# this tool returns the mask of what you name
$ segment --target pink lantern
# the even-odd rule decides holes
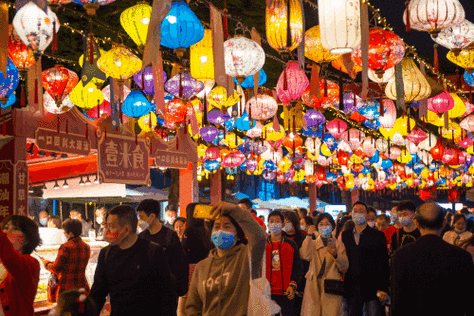
[[[343,140],[344,140],[348,143],[353,151],[357,150],[364,140],[365,138],[365,134],[357,129],[353,128],[351,128],[351,129],[345,132],[342,136]]]
[[[217,160],[220,156],[220,151],[218,147],[209,147],[206,149],[205,156],[205,160]]]
[[[108,85],[102,89],[103,97],[104,95],[104,100],[110,102],[110,85]],[[131,91],[127,86],[124,85],[120,87],[122,87],[123,91],[122,101],[126,99],[128,95]]]
[[[333,137],[339,140],[347,128],[347,123],[344,121],[337,118],[327,123],[326,124],[326,128]]]
[[[465,149],[466,148],[473,146],[473,141],[469,138],[467,137],[463,139],[459,144],[460,147]]]
[[[305,90],[309,85],[309,81],[304,71],[305,70],[300,69],[299,65],[297,61],[289,61],[286,68],[281,75],[278,81],[276,89],[278,97],[285,105],[289,105],[291,101],[292,102],[299,100]]]
[[[317,163],[322,166],[326,166],[330,165],[330,164],[332,160],[332,158],[330,157],[327,158],[322,155],[320,155],[317,159]]]
[[[389,129],[393,128],[394,125],[397,117],[396,109],[395,105],[393,101],[389,99],[383,99],[382,101],[385,110],[384,115],[379,117],[379,121],[381,125],[382,128]]]
[[[111,114],[111,107],[109,102],[105,100],[104,101],[104,102],[98,106],[94,107],[87,112],[88,116],[94,119],[104,119],[110,116]]]
[[[260,137],[262,135],[263,125],[260,121],[257,121],[254,127],[247,131],[246,134],[247,137],[252,138]]]
[[[407,139],[415,144],[418,144],[428,138],[425,132],[418,128],[415,128],[408,134]]]
[[[401,149],[397,147],[391,147],[390,151],[390,155],[389,156],[388,149],[386,153],[384,154],[390,158],[388,159],[394,160],[398,158],[401,154]]]
[[[247,102],[246,107],[246,112],[250,115],[252,119],[259,120],[266,120],[273,117],[276,113],[278,109],[278,105],[274,98],[267,95],[261,94],[257,94],[259,95],[253,97]]]
[[[245,155],[239,150],[238,150],[231,152],[225,156],[221,165],[224,167],[234,168],[240,166],[246,159]]]
[[[418,146],[414,143],[410,141],[408,141],[406,145],[406,147],[407,151],[411,154],[416,154],[418,151]]]
[[[456,148],[446,148],[444,152],[444,154],[442,158],[442,162],[445,164],[450,164],[451,161],[457,153],[455,149]]]
[[[474,132],[474,114],[472,114],[463,119],[460,124],[460,127],[470,132]]]
[[[462,101],[464,102],[466,109],[465,114],[464,112],[463,116],[466,116],[470,114],[474,111],[474,105],[468,101],[463,99]]]
[[[443,91],[442,93],[437,96],[428,99],[428,109],[433,112],[438,114],[442,114],[450,110],[454,107],[455,103],[454,99],[453,98],[447,91]]]
[[[362,150],[367,157],[371,157],[375,154],[376,150],[375,145],[375,140],[371,137],[367,137],[362,144]]]

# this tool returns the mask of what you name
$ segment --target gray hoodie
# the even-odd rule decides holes
[[[254,279],[259,276],[262,258],[265,250],[265,233],[250,213],[237,206],[226,214],[235,219],[242,228],[249,241],[248,245],[239,244],[228,250],[222,258],[217,255],[217,249],[212,250],[207,258],[198,263],[194,272],[188,294],[186,309],[186,315],[189,316],[201,315],[206,316],[222,316],[226,315],[237,316],[246,315],[249,297],[250,284],[249,255],[251,255],[252,261],[252,274]]]

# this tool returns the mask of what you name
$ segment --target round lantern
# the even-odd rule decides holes
[[[55,13],[48,7],[46,13],[33,2],[28,2],[16,12],[15,16],[12,22],[16,32],[26,46],[33,50],[36,55],[40,55],[48,47],[52,41],[54,32],[58,32],[60,27],[60,23]]]
[[[350,73],[346,68],[346,67],[343,60],[343,56],[339,56],[336,60],[332,61],[331,64],[334,68],[345,73]],[[353,65],[351,71],[353,74],[353,76],[358,73],[362,71],[362,67],[360,66],[359,66],[353,62]],[[352,56],[351,59],[352,61]]]
[[[425,140],[428,137],[426,133],[420,129],[418,128],[416,128],[412,130],[408,136],[407,134],[407,139],[411,142],[415,144],[418,144]]]
[[[300,69],[298,62],[294,61],[288,61],[286,68],[280,76],[277,85],[276,89],[278,97],[285,105],[289,105],[292,102],[297,101],[301,97],[305,90],[309,85],[309,81],[304,71],[305,70]]]
[[[371,69],[368,70],[368,76],[370,80],[376,83],[381,84],[389,82],[392,78],[394,78],[395,73],[395,69],[394,67],[386,70],[383,73],[381,77],[379,77],[380,73],[381,72],[378,73],[375,71]]]
[[[64,99],[68,96],[76,85],[79,79],[76,73],[59,65],[55,66],[42,72],[42,84],[44,88],[53,98],[59,107]]]
[[[227,89],[221,86],[217,86],[211,90],[208,96],[208,100],[209,104],[213,107],[219,108],[224,110],[232,106],[240,101],[240,97],[238,91],[234,90],[234,93],[231,97],[227,96]]]
[[[210,80],[214,79],[214,65],[213,48],[213,44],[212,31],[209,29],[205,29],[204,36],[201,41],[198,42],[190,47],[190,71],[192,76],[197,79],[202,81],[205,80]]]
[[[20,73],[24,78],[23,74],[26,74],[27,69],[34,65],[35,61],[34,55],[32,50],[25,45],[22,40],[13,35],[14,31],[12,30],[10,34],[8,48],[8,56],[18,69]]]
[[[382,128],[389,129],[393,128],[393,127],[395,123],[397,112],[396,114],[396,109],[395,105],[393,101],[388,99],[384,99],[382,100],[383,106],[385,111],[384,114],[379,117],[379,121]]]
[[[173,1],[171,4],[171,8],[161,25],[161,40],[160,44],[165,47],[177,50],[177,52],[181,57],[187,47],[188,48],[192,45],[197,43],[203,39],[204,35],[204,27],[195,14],[185,1]]]
[[[411,58],[404,58],[402,61],[403,75],[405,98],[406,103],[410,104],[416,101],[424,99],[430,96],[431,92],[431,88],[427,80],[423,75],[419,69]],[[385,91],[387,97],[393,100],[397,100],[396,80],[391,80],[387,85]]]
[[[73,108],[74,104],[70,101],[69,96],[66,96],[58,106],[57,102],[53,98],[47,91],[43,95],[43,103],[44,109],[48,112],[52,114],[62,114],[67,112]]]
[[[224,49],[225,71],[228,76],[235,77],[241,84],[245,78],[245,77],[253,75],[259,71],[263,66],[265,62],[265,53],[262,47],[254,41],[243,36],[237,36],[224,42]]]
[[[433,159],[433,160],[438,161],[440,161],[442,158],[444,154],[445,149],[442,143],[441,139],[438,139],[436,145],[432,148],[431,148],[430,152]]]
[[[141,70],[133,76],[135,82],[143,92],[147,95],[153,95],[154,93],[154,82],[153,71],[151,66],[145,68],[144,73],[143,75]],[[167,76],[164,70],[163,72],[163,82],[167,82]]]
[[[442,29],[438,36],[436,38],[432,37],[435,42],[449,49],[449,50],[458,51],[465,47],[474,41],[474,24],[467,20],[464,20],[460,25],[454,26]]]
[[[95,83],[91,80],[84,88],[82,80],[80,79],[70,94],[69,97],[72,103],[81,108],[85,110],[88,110],[100,104],[104,101],[104,97],[102,91],[98,89]]]
[[[326,126],[327,129],[332,136],[337,139],[340,139],[343,134],[347,128],[347,123],[344,121],[337,118],[327,123]]]
[[[331,81],[323,79],[319,79],[320,87],[320,99],[316,96],[310,94],[311,90],[309,84],[304,92],[301,99],[307,105],[311,107],[319,109],[320,108],[327,108],[334,105],[338,102],[339,98],[339,86],[335,83]],[[327,92],[327,96],[324,95],[324,90],[328,91]]]
[[[468,116],[461,121],[460,126],[464,129],[472,133],[474,132],[474,114],[472,114]]]
[[[265,16],[266,34],[267,40],[270,46],[281,54],[286,57],[292,51],[297,48],[303,39],[303,20],[301,2],[297,0],[276,0],[274,1],[268,1],[266,7]],[[291,40],[288,41],[288,29],[287,31],[288,23],[290,26]],[[290,14],[288,14],[288,5],[290,9]]]
[[[176,123],[183,123],[188,112],[188,109],[192,106],[190,102],[186,102],[178,98],[176,98],[166,103],[165,108],[165,120]]]
[[[447,59],[453,63],[463,68],[470,74],[471,74],[474,68],[474,44],[470,44],[470,45],[462,49],[461,51],[457,50],[450,50],[447,55]]]
[[[333,54],[340,55],[352,52],[359,44],[361,39],[360,22],[360,1],[354,0],[318,0],[318,8],[322,45]]]
[[[134,118],[138,118],[143,116],[149,113],[152,109],[151,104],[145,96],[140,90],[132,90],[125,100],[122,106],[122,113],[130,117]]]
[[[102,71],[109,77],[116,79],[119,85],[123,84],[125,80],[129,78],[141,70],[142,66],[142,61],[135,55],[123,46],[117,46],[100,57],[97,61],[97,67]]]
[[[234,81],[235,83],[240,85],[241,87],[245,89],[252,88],[254,87],[254,83],[253,74],[252,76],[248,76],[244,79],[242,83],[241,82],[240,84],[234,76]],[[266,83],[267,80],[267,76],[265,72],[262,67],[259,72],[258,82],[258,86],[261,86]]]
[[[337,59],[340,56],[332,54],[322,46],[321,42],[320,33],[320,29],[319,24],[305,31],[305,56],[310,59],[317,63],[328,63]]]
[[[121,13],[120,18],[120,22],[122,26],[135,43],[139,48],[141,50],[143,50],[146,43],[149,22],[151,17],[152,7],[145,2],[141,2],[128,8]]]
[[[6,104],[12,94],[13,94],[19,83],[19,73],[17,68],[8,57],[7,62],[6,77],[0,70],[0,103]]]
[[[189,72],[180,72],[174,76],[164,84],[167,91],[173,95],[173,96],[185,99],[190,99],[204,89],[204,83],[193,78]]]
[[[260,94],[254,97],[253,97],[247,102],[246,107],[246,112],[250,115],[252,119],[259,120],[266,120],[272,118],[276,114],[278,109],[278,105],[274,98],[267,95]]]
[[[454,100],[450,94],[446,91],[443,91],[441,94],[432,98],[428,99],[428,110],[438,114],[442,114],[450,110],[454,107]]]
[[[379,28],[373,28],[369,33],[369,62],[368,64],[369,68],[375,71],[379,78],[382,78],[385,71],[395,66],[403,59],[405,52],[405,46],[401,38],[393,32]],[[351,55],[353,60],[357,65],[362,66],[361,48],[353,51]]]
[[[407,24],[408,18],[410,27],[416,30],[429,32],[435,39],[441,30],[458,25],[465,19],[465,12],[461,4],[458,0],[411,0],[408,5],[403,17],[405,24]],[[409,12],[409,16],[407,19],[407,12]]]
[[[111,116],[111,109],[110,102],[104,99],[104,102],[98,106],[95,107],[91,109],[87,112],[87,116],[91,118],[96,120],[99,119],[104,119]]]

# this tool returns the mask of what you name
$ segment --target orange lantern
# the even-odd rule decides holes
[[[444,154],[445,149],[440,138],[439,140],[438,138],[437,142],[436,146],[435,146],[430,150],[433,160],[438,161],[440,161],[442,158]]]

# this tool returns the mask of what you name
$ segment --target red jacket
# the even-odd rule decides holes
[[[288,238],[283,236],[280,246],[280,268],[282,273],[283,281],[283,291],[286,291],[290,284],[297,286],[297,284],[303,276],[303,266],[296,243]],[[272,270],[272,243],[270,238],[268,236],[266,246],[266,276],[270,283],[271,282]],[[272,293],[275,294],[283,294],[281,293]]]
[[[263,220],[255,215],[256,214],[251,213],[254,218],[257,222],[264,230],[266,233],[266,226]]]
[[[0,229],[0,260],[6,269],[8,274],[5,280],[0,286],[0,299],[4,312],[5,316],[32,316],[34,313],[33,305],[39,281],[40,269],[40,265],[38,261],[29,255],[24,255],[15,250],[4,232]]]
[[[57,257],[54,263],[46,261],[45,265],[48,270],[57,275],[58,279],[58,284],[57,297],[63,292],[68,290],[84,288],[88,293],[90,289],[85,275],[85,271],[90,258],[90,246],[82,241],[81,237],[78,237],[70,239],[65,243],[60,246]]]

